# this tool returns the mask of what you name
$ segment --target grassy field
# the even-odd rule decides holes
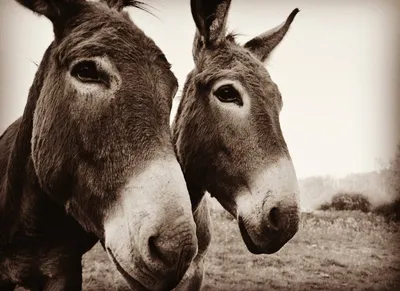
[[[400,290],[400,224],[392,223],[386,223],[382,217],[358,212],[321,212],[303,213],[299,233],[277,253],[272,255],[253,255],[249,253],[241,239],[236,222],[224,212],[219,210],[213,210],[212,214],[214,221],[214,234],[212,243],[206,263],[206,276],[203,290],[308,290]],[[84,258],[84,290],[88,291],[101,290],[129,290],[108,259],[100,246],[96,245]]]

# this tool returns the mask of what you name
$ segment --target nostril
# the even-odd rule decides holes
[[[148,241],[148,246],[150,255],[154,260],[159,261],[165,261],[166,259],[166,258],[161,249],[160,250],[158,245],[157,247],[157,243],[158,237],[154,236],[151,236]]]
[[[269,221],[272,227],[273,227],[277,229],[279,228],[279,220],[280,212],[278,208],[277,207],[273,207],[270,211],[269,216]]]
[[[197,252],[197,245],[193,241],[193,233],[188,234],[177,237],[178,236],[173,237],[169,235],[154,235],[147,238],[147,246],[146,255],[144,256],[145,262],[150,268],[162,276],[166,278],[166,282],[172,286],[169,290],[173,289],[179,282],[188,268],[193,258]]]

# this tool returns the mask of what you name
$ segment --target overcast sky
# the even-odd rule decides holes
[[[385,162],[394,155],[395,148],[400,136],[399,68],[400,52],[400,0],[353,0],[343,1],[291,0],[279,1],[233,0],[228,27],[241,35],[238,40],[243,42],[281,23],[295,7],[299,7],[300,11],[285,39],[267,62],[266,67],[283,94],[284,106],[281,115],[281,126],[299,177],[322,175],[342,176],[350,173],[371,171],[381,168],[380,160]],[[51,23],[45,18],[36,16],[13,1],[1,1],[0,8],[0,133],[13,121],[22,114],[28,91],[37,68],[31,61],[39,63],[45,50],[53,38]],[[164,1],[160,0],[150,0],[152,11],[158,18],[134,9],[129,9],[132,18],[162,49],[170,62],[182,88],[186,75],[193,67],[191,52],[194,30],[194,24],[190,13],[189,0]]]

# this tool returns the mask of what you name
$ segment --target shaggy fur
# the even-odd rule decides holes
[[[169,117],[173,96],[177,89],[177,80],[170,70],[170,65],[156,44],[133,24],[125,12],[120,12],[125,5],[140,5],[137,1],[104,1],[97,3],[78,0],[17,1],[37,13],[44,15],[53,22],[55,39],[44,55],[30,90],[23,116],[10,125],[0,138],[0,291],[14,290],[16,284],[36,290],[81,290],[81,256],[99,240],[104,240],[103,220],[118,191],[129,176],[138,171],[154,156],[163,153],[167,156],[174,156],[169,129]],[[121,76],[122,84],[114,99],[98,99],[102,96],[79,96],[75,89],[65,83],[65,77],[75,60],[89,58],[94,56],[106,56],[111,59]]]
[[[203,261],[211,239],[211,222],[206,201],[203,197],[206,191],[216,198],[231,214],[237,217],[237,207],[234,195],[243,189],[249,189],[251,176],[260,169],[267,168],[283,158],[290,160],[290,156],[280,128],[279,113],[282,107],[282,98],[277,86],[271,79],[262,62],[267,58],[272,49],[276,47],[283,38],[298,11],[294,10],[285,23],[277,32],[256,37],[243,46],[236,43],[234,34],[227,34],[226,27],[227,15],[231,1],[227,0],[210,1],[191,0],[192,13],[197,29],[193,46],[193,56],[196,66],[188,75],[184,85],[182,98],[173,125],[173,141],[178,158],[183,170],[191,198],[197,230],[199,245],[198,256],[178,289],[187,290],[200,290],[203,274]],[[226,79],[235,80],[241,84],[248,94],[251,102],[250,112],[245,121],[221,112],[215,105],[212,89],[217,82]],[[269,230],[272,247],[268,252],[274,252],[287,242],[297,231],[298,219],[296,202],[292,200],[293,207],[282,208],[280,220],[288,225],[286,231],[275,235]],[[247,239],[243,234],[243,238],[247,244]]]

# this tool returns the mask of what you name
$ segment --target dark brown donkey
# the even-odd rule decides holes
[[[294,168],[280,128],[279,115],[282,105],[282,99],[277,86],[271,79],[263,63],[275,47],[281,42],[299,9],[294,10],[282,25],[251,40],[243,46],[236,43],[234,36],[226,33],[227,16],[231,1],[227,0],[210,1],[202,0],[191,0],[192,13],[197,29],[193,50],[195,67],[188,76],[184,88],[182,97],[173,126],[173,137],[177,155],[183,170],[191,198],[195,219],[199,244],[199,252],[192,265],[179,288],[193,290],[200,289],[203,275],[203,258],[210,242],[211,230],[211,223],[206,201],[203,197],[206,190],[218,200],[224,208],[237,218],[242,237],[249,251],[256,254],[270,254],[276,252],[290,240],[298,230],[299,218],[298,184]]]
[[[82,273],[81,256],[100,239],[118,269],[134,290],[165,290],[175,287],[189,266],[197,251],[195,227],[188,193],[183,175],[174,153],[169,126],[169,117],[173,97],[177,89],[177,82],[163,53],[129,18],[122,10],[125,5],[139,6],[136,1],[114,1],[87,2],[83,0],[44,0],[28,1],[19,0],[21,4],[39,14],[46,16],[53,23],[55,38],[45,53],[34,80],[23,115],[8,128],[0,139],[0,291],[13,290],[17,284],[36,290],[81,290]]]

